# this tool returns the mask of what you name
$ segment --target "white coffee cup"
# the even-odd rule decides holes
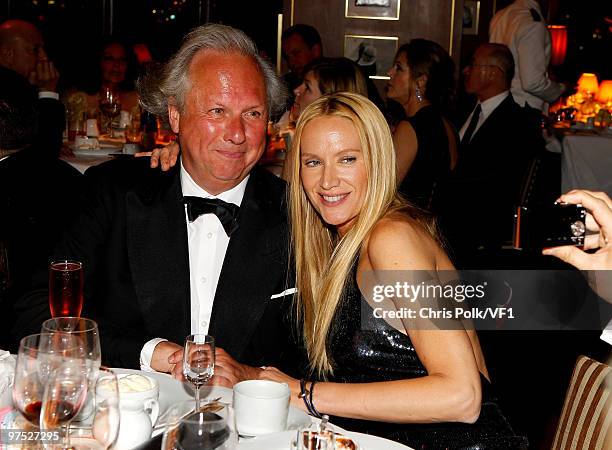
[[[248,380],[235,384],[233,390],[233,405],[235,412],[236,426],[239,434],[254,436],[283,431],[286,429],[290,397],[290,390],[287,384],[264,380]]]

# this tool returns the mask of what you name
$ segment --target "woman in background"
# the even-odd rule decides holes
[[[140,110],[138,104],[138,98],[134,86],[136,63],[135,57],[130,49],[120,41],[112,40],[103,45],[96,63],[95,72],[84,82],[72,89],[68,89],[64,96],[64,101],[67,105],[71,116],[75,119],[82,119],[83,114],[89,117],[103,117],[100,108],[100,101],[102,93],[105,88],[112,89],[118,96],[122,111],[127,111],[135,118],[139,118]]]
[[[453,93],[454,85],[454,65],[448,53],[437,43],[423,39],[415,39],[399,48],[393,66],[388,72],[390,79],[387,85],[387,97],[399,103],[403,109],[406,117],[395,126],[393,140],[397,156],[397,169],[400,193],[407,199],[419,207],[430,209],[438,183],[448,175],[457,162],[457,134],[453,127],[443,116]]]

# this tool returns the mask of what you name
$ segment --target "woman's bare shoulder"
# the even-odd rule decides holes
[[[368,240],[367,247],[368,256],[374,269],[432,269],[436,267],[436,262],[439,246],[426,229],[416,220],[402,213],[396,212],[387,215],[375,225]]]

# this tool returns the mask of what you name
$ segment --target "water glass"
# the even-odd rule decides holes
[[[52,317],[68,316],[79,317],[82,310],[84,297],[83,290],[83,266],[81,262],[72,260],[59,260],[51,263],[49,267],[49,303]]]
[[[200,409],[200,388],[213,377],[214,373],[215,357],[215,342],[212,336],[201,334],[197,334],[187,336],[184,347],[183,362],[183,373],[185,377],[195,388],[195,400],[196,409]]]
[[[200,409],[194,411],[194,401],[190,400],[177,403],[171,407],[166,415],[166,424],[161,448],[165,450],[180,450],[184,449],[195,450],[203,449],[230,450],[237,448],[238,440],[234,420],[233,410],[230,406],[219,402],[212,402],[205,405]]]

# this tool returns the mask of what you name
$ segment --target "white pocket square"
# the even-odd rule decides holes
[[[294,287],[292,288],[287,289],[280,293],[272,295],[270,298],[270,299],[274,299],[282,297],[293,294],[298,290]]]

